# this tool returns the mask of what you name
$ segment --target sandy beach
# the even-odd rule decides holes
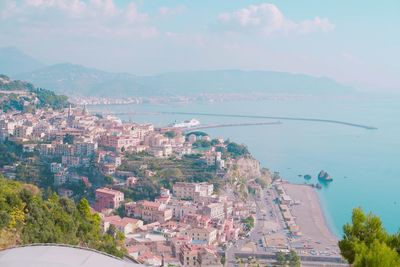
[[[290,184],[288,183],[283,185],[286,192],[292,199],[294,201],[300,204],[292,205],[290,209],[292,214],[295,218],[297,225],[299,226],[302,233],[302,237],[296,239],[295,244],[298,247],[305,247],[304,254],[312,254],[330,256],[339,256],[339,249],[337,244],[338,238],[333,234],[329,228],[323,212],[321,204],[317,193],[313,187],[305,185]]]

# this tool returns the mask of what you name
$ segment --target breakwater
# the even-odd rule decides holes
[[[267,119],[281,120],[300,121],[327,123],[338,124],[353,127],[362,128],[368,130],[376,130],[377,128],[373,126],[364,125],[360,124],[342,121],[337,120],[323,119],[313,118],[291,117],[270,116],[256,115],[251,115],[229,114],[207,113],[184,112],[159,112],[162,114],[172,114],[183,115],[202,116],[225,117],[244,118]]]

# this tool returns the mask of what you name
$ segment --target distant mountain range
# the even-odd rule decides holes
[[[0,73],[10,75],[14,75],[19,73],[30,72],[36,70],[45,66],[44,64],[29,56],[25,54],[16,48],[14,47],[6,47],[4,48],[0,48]]]
[[[301,74],[267,71],[252,71],[230,70],[174,72],[151,76],[139,76],[127,73],[112,73],[69,63],[44,66],[15,49],[8,48],[12,53],[7,54],[7,49],[0,50],[0,63],[4,57],[10,62],[20,62],[17,66],[11,67],[0,64],[0,73],[10,74],[13,78],[32,82],[37,86],[49,89],[59,93],[70,95],[113,97],[144,96],[169,96],[196,95],[205,93],[216,94],[227,94],[231,93],[244,94],[256,93],[261,94],[311,94],[315,95],[326,94],[345,94],[353,91],[350,87],[340,84],[329,78],[319,78]]]

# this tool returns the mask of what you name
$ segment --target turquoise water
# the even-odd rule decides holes
[[[254,156],[266,167],[274,171],[279,171],[284,178],[292,182],[303,183],[303,179],[297,175],[311,174],[315,183],[315,177],[320,170],[325,170],[333,176],[334,181],[320,191],[320,197],[325,208],[325,212],[333,232],[340,235],[343,224],[350,220],[352,208],[360,206],[367,211],[379,215],[390,232],[398,231],[400,225],[400,99],[391,99],[360,97],[329,99],[312,98],[250,102],[198,103],[167,105],[153,105],[143,104],[139,105],[93,106],[89,109],[117,112],[144,112],[167,111],[240,114],[256,115],[306,117],[340,120],[378,127],[378,130],[368,130],[341,125],[314,122],[282,121],[281,125],[252,126],[209,129],[206,131],[213,137],[223,136],[237,142],[246,144]],[[204,124],[215,123],[244,123],[269,120],[262,119],[232,118],[180,115],[138,115],[134,116],[120,116],[124,119],[141,122],[151,122],[159,126],[196,117]]]

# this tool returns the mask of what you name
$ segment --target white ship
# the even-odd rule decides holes
[[[172,127],[179,128],[190,128],[201,124],[200,123],[199,121],[195,119],[190,119],[192,120],[186,120],[182,122],[178,123],[174,123],[173,122]]]

